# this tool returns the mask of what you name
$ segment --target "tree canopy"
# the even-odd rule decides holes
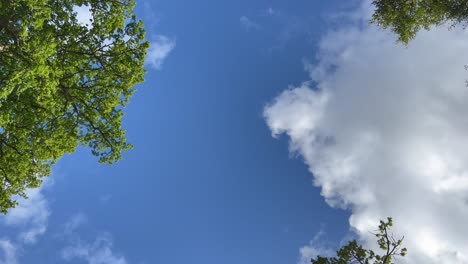
[[[338,250],[336,257],[318,257],[311,260],[311,264],[352,264],[356,263],[363,264],[392,264],[396,256],[406,256],[407,249],[402,247],[403,238],[396,240],[390,232],[390,228],[393,226],[392,218],[388,217],[386,222],[381,220],[378,229],[378,233],[375,234],[379,248],[383,251],[383,254],[378,254],[371,250],[365,249],[355,240],[351,241],[345,246]]]
[[[372,0],[376,10],[373,15],[372,22],[384,28],[388,28],[398,35],[398,40],[407,45],[411,39],[413,39],[419,30],[424,29],[429,30],[431,26],[434,26],[448,23],[452,26],[458,24],[466,25],[468,21],[468,1],[464,0]]]
[[[120,159],[122,152],[132,147],[126,142],[125,133],[121,126],[122,111],[134,91],[134,86],[143,81],[145,56],[149,44],[146,40],[142,22],[135,17],[133,10],[135,3],[131,0],[0,0],[0,212],[4,213],[16,205],[15,197],[24,196],[26,188],[39,187],[44,176],[48,176],[54,163],[66,153],[73,153],[79,145],[88,146],[101,163],[112,163]],[[86,24],[80,22],[75,11],[79,7],[88,7],[93,18]]]

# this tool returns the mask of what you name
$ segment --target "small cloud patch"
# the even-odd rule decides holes
[[[158,35],[151,41],[151,45],[148,51],[146,63],[144,64],[152,66],[155,70],[160,70],[165,60],[176,46],[176,40],[162,35]]]
[[[242,27],[245,28],[246,31],[258,30],[260,29],[260,25],[252,21],[252,20],[245,16],[241,16],[239,20]]]

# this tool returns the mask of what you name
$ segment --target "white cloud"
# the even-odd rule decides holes
[[[50,213],[48,202],[43,193],[44,189],[48,188],[53,184],[53,180],[50,178],[46,178],[40,188],[26,190],[27,199],[17,197],[19,205],[14,208],[9,210],[8,214],[2,216],[0,222],[3,230],[10,230],[17,233],[17,237],[13,239],[7,238],[0,239],[0,264],[17,264],[18,253],[27,245],[35,244],[38,240],[40,236],[46,232]]]
[[[49,184],[46,180],[40,188],[26,190],[27,199],[20,198],[18,206],[10,210],[3,220],[3,222],[6,226],[10,226],[19,228],[19,238],[22,243],[30,244],[35,243],[40,235],[44,234],[47,228],[48,220],[50,213],[48,202],[42,193],[44,186],[45,188]]]
[[[156,69],[160,69],[164,61],[175,47],[177,42],[175,40],[162,35],[157,35],[153,40],[148,51],[146,63],[148,65],[150,65]]]
[[[275,136],[284,133],[289,135],[291,150],[301,154],[313,174],[315,186],[319,186],[327,203],[334,207],[351,209],[350,226],[368,246],[375,246],[375,239],[371,233],[378,226],[378,220],[390,216],[394,217],[396,235],[405,233],[405,243],[409,251],[407,263],[449,264],[468,263],[468,226],[465,221],[468,217],[468,124],[466,117],[468,110],[468,89],[464,83],[468,76],[463,66],[468,62],[466,47],[468,33],[458,28],[451,29],[437,28],[429,32],[421,32],[408,48],[397,45],[395,36],[366,25],[365,16],[361,15],[354,25],[343,26],[337,30],[328,32],[321,41],[317,57],[319,62],[311,70],[311,81],[285,91],[266,107],[264,113],[267,123]],[[360,11],[370,14],[369,6]]]
[[[0,264],[17,264],[17,257],[16,253],[17,249],[16,248],[12,243],[12,242],[6,239],[0,239]]]
[[[241,16],[239,20],[242,27],[243,27],[248,31],[254,30],[258,30],[260,29],[260,25],[252,21],[252,20],[245,16]]]
[[[125,258],[113,252],[113,244],[111,239],[108,236],[102,235],[97,237],[95,241],[91,243],[81,242],[83,241],[77,241],[74,245],[67,247],[62,250],[62,256],[64,260],[69,261],[73,259],[80,259],[85,261],[89,264],[126,264],[127,262]]]
[[[113,242],[111,236],[104,233],[97,235],[96,239],[92,242],[83,241],[77,231],[77,229],[87,222],[87,216],[81,212],[72,216],[65,224],[64,229],[64,233],[66,240],[66,242],[70,244],[61,250],[61,256],[66,261],[70,261],[74,259],[79,259],[84,261],[89,264],[126,264],[127,262],[124,256],[118,254],[113,251]]]

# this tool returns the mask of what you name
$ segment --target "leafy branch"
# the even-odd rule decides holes
[[[337,251],[336,257],[323,257],[319,256],[311,260],[311,264],[393,264],[394,259],[399,256],[403,257],[407,254],[407,249],[402,247],[404,237],[396,240],[390,230],[393,224],[391,217],[387,217],[387,221],[380,221],[378,229],[378,233],[374,234],[377,239],[377,243],[379,247],[383,252],[383,254],[378,254],[372,250],[366,249],[355,240],[350,241],[348,244]]]

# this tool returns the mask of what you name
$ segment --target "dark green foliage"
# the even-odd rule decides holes
[[[406,256],[407,248],[401,248],[403,239],[395,240],[390,232],[390,229],[392,225],[392,218],[387,218],[387,222],[380,221],[379,230],[377,234],[375,234],[379,247],[384,253],[380,255],[371,250],[365,249],[354,240],[350,242],[339,250],[336,257],[327,258],[319,256],[315,259],[310,260],[312,264],[352,264],[356,263],[363,264],[393,264],[393,261],[396,256]]]
[[[429,30],[431,26],[441,25],[448,22],[451,25],[462,24],[464,27],[468,21],[468,0],[374,0],[375,11],[373,15],[372,22],[384,28],[388,28],[398,35],[398,40],[407,45],[411,39],[413,39],[419,30],[424,29]]]
[[[133,14],[134,2],[130,0],[0,0],[0,212],[5,213],[17,204],[11,197],[17,195],[24,196],[25,188],[39,187],[42,178],[50,174],[51,166],[64,154],[74,152],[78,145],[90,146],[93,154],[99,157],[100,162],[111,163],[121,158],[121,153],[131,147],[126,141],[121,125],[122,111],[134,91],[133,87],[143,81],[144,71],[143,67],[147,49],[149,45],[145,39],[143,25]],[[89,22],[90,26],[78,23],[74,7],[88,5],[93,15],[93,22]]]

